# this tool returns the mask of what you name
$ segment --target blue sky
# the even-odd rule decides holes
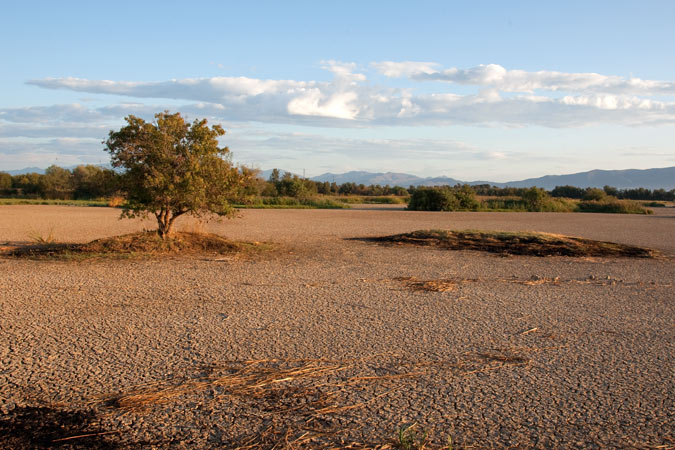
[[[275,167],[311,175],[352,170],[405,172],[428,176],[446,175],[465,180],[486,179],[497,181],[588,170],[675,166],[675,60],[671,57],[675,33],[675,2],[540,2],[467,1],[463,2],[200,2],[25,2],[3,2],[0,26],[0,169],[107,162],[101,141],[131,113],[151,120],[154,112],[168,109],[222,124],[229,133],[221,141],[232,149],[233,161],[265,169]]]

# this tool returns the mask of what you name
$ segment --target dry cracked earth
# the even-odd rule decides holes
[[[452,443],[454,448],[675,448],[675,294],[675,209],[664,209],[651,216],[527,213],[421,213],[382,208],[346,210],[246,210],[235,220],[208,224],[206,229],[233,239],[274,243],[274,249],[262,255],[72,261],[0,258],[0,448],[154,448],[163,449],[248,448],[396,448],[397,430],[416,424],[403,437],[422,440],[424,432],[433,447]],[[551,232],[656,248],[665,255],[656,259],[627,259],[511,256],[400,246],[384,246],[355,239],[431,228]],[[118,220],[118,209],[47,206],[0,206],[0,246],[21,245],[37,235],[52,235],[59,242],[83,242],[152,227],[152,222]]]

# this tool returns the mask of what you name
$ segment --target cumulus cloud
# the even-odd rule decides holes
[[[322,62],[322,68],[331,72],[334,74],[337,80],[343,80],[348,82],[365,81],[367,77],[363,74],[354,72],[358,66],[354,63],[349,63],[332,60],[327,60]]]
[[[439,64],[431,62],[424,62],[404,61],[400,62],[386,61],[376,62],[371,63],[371,67],[375,68],[379,72],[387,77],[395,78],[416,76],[422,74],[432,74],[437,72],[436,68]]]
[[[491,86],[505,92],[533,92],[537,90],[610,93],[628,95],[675,95],[675,82],[647,80],[603,75],[595,73],[570,73],[551,71],[542,71],[530,72],[522,70],[508,70],[497,64],[481,65],[466,69],[452,68],[438,71],[434,69],[438,64],[406,62],[401,63],[385,61],[371,64],[379,72],[388,77],[396,78],[404,76],[419,81],[443,81],[462,85]]]
[[[387,87],[370,83],[356,64],[330,60],[322,62],[322,67],[334,75],[330,81],[267,80],[244,77],[195,78],[154,82],[134,82],[68,78],[33,80],[29,84],[52,89],[65,89],[83,92],[189,102],[180,106],[180,111],[196,111],[222,120],[338,127],[360,127],[384,125],[485,125],[571,127],[599,124],[609,124],[633,126],[675,124],[675,103],[646,97],[650,95],[675,93],[675,83],[615,77],[589,73],[531,72],[508,70],[496,64],[483,65],[468,69],[437,70],[437,64],[426,62],[381,62],[370,65],[376,70],[388,77],[406,76],[414,80],[437,80],[480,87],[477,93],[427,92],[417,95],[413,89]],[[99,115],[114,115],[124,109],[132,111],[145,109],[144,105],[117,105],[109,111],[100,110],[90,113],[82,105],[71,105],[64,114],[93,121]],[[39,111],[0,110],[0,120],[10,121]],[[39,120],[46,120],[50,113],[47,109],[36,115]]]

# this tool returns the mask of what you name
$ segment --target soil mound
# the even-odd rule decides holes
[[[180,232],[175,233],[166,239],[161,239],[155,231],[147,231],[100,239],[84,244],[62,243],[45,243],[25,246],[13,249],[6,253],[8,256],[40,258],[57,257],[69,258],[88,257],[113,257],[175,255],[215,254],[224,254],[239,253],[255,250],[262,249],[262,245],[258,243],[235,242],[218,235],[206,233]]]
[[[437,230],[420,230],[413,232],[388,236],[368,238],[364,240],[393,245],[410,245],[432,247],[453,250],[474,250],[494,253],[516,255],[549,256],[594,257],[620,257],[651,258],[657,255],[656,250],[604,241],[598,241],[575,237],[554,234],[527,232],[502,232],[469,230],[459,231]]]

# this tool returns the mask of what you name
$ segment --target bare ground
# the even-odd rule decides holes
[[[327,443],[340,447],[351,443],[386,444],[399,427],[418,422],[440,446],[450,436],[456,446],[542,448],[675,448],[674,294],[675,211],[658,209],[655,216],[524,213],[417,213],[375,208],[367,210],[249,210],[238,219],[205,227],[234,240],[277,242],[278,251],[254,258],[210,257],[74,262],[0,259],[0,448],[233,448],[244,445],[270,448],[276,443],[315,448]],[[354,239],[408,232],[420,229],[470,229],[549,232],[654,248],[667,255],[660,259],[629,259],[511,256],[415,247],[385,247]],[[0,207],[0,247],[23,245],[31,234],[69,242],[84,242],[152,227],[152,222],[117,221],[118,211],[105,208],[5,206]]]

